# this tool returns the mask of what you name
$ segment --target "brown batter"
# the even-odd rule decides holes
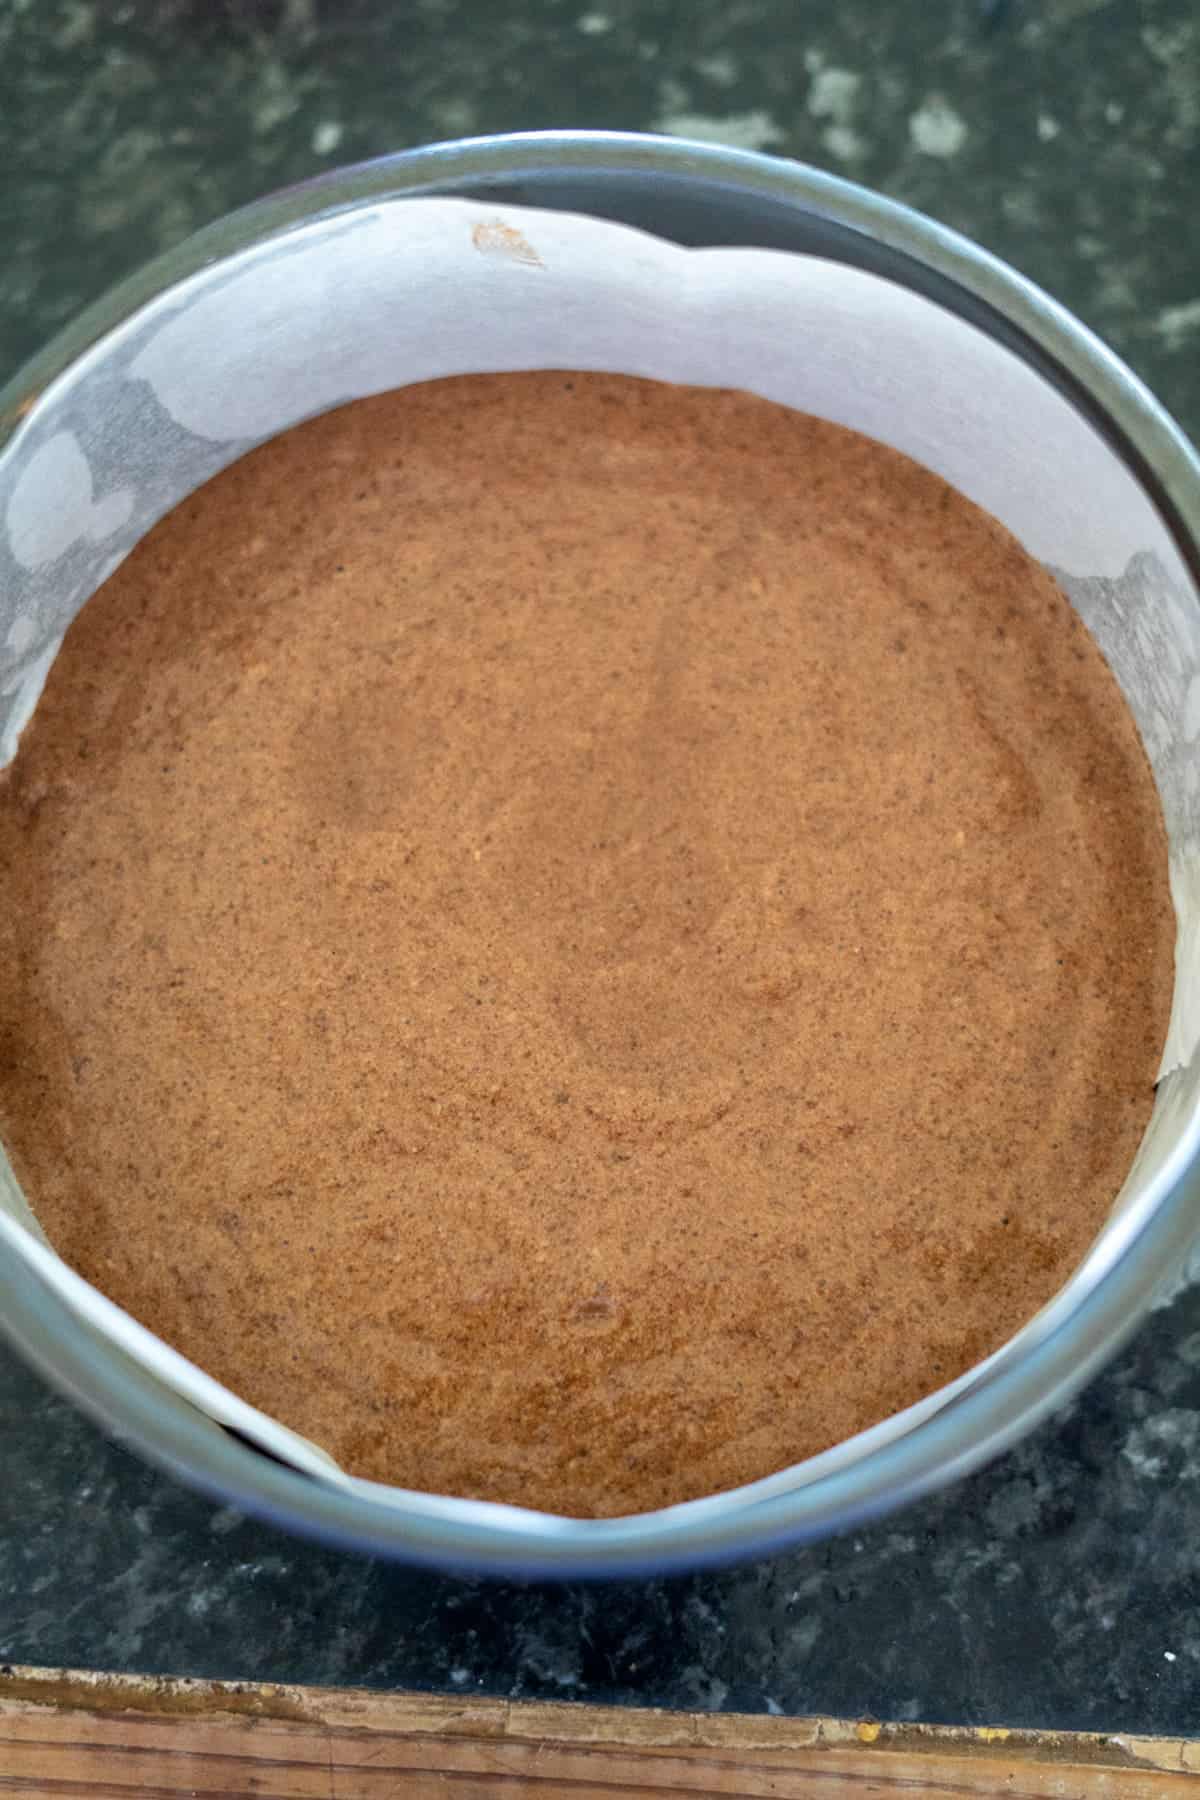
[[[927,471],[861,437],[748,397],[603,377],[532,374],[433,383],[327,414],[247,457],[160,524],[75,623],[0,800],[0,1128],[50,1237],[88,1278],[243,1396],[325,1445],[354,1472],[404,1484],[592,1515],[656,1506],[765,1475],[906,1405],[995,1348],[1061,1283],[1103,1220],[1145,1126],[1168,1011],[1173,937],[1162,823],[1148,765],[1113,679],[1063,596],[1006,532]]]

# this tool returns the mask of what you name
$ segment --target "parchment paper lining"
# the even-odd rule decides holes
[[[1200,602],[1171,536],[1136,480],[1095,430],[1041,377],[979,330],[893,282],[818,258],[761,250],[686,250],[606,220],[453,200],[398,199],[312,223],[201,272],[149,305],[94,347],[40,398],[0,456],[0,767],[11,759],[72,617],[149,528],[197,486],[262,441],[325,408],[439,375],[536,368],[595,369],[748,390],[880,438],[935,470],[1004,522],[1057,577],[1113,667],[1146,743],[1167,819],[1178,933],[1175,995],[1156,1110],[1113,1216],[1134,1205],[1177,1144],[1199,1101],[1193,1055],[1200,1033]],[[346,1476],[322,1451],[230,1394],[90,1287],[49,1247],[0,1152],[0,1241],[107,1341],[192,1404],[316,1477],[402,1503],[413,1496]],[[745,1490],[763,1499],[841,1467],[902,1432],[978,1375],[979,1369],[845,1444]],[[480,1502],[443,1501],[456,1515],[517,1523],[530,1515]],[[1040,1316],[1068,1307],[1079,1273]]]

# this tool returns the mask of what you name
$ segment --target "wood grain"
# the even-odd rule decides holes
[[[728,1796],[737,1800],[933,1796],[1129,1800],[1200,1794],[1200,1742],[1131,1737],[926,1727],[828,1719],[714,1715],[246,1684],[197,1682],[11,1667],[0,1672],[0,1796],[26,1800],[182,1800],[228,1800],[237,1795],[262,1800],[485,1800],[622,1800],[629,1796]]]

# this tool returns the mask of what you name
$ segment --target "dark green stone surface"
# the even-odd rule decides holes
[[[1111,341],[1192,429],[1200,429],[1200,251],[1192,214],[1200,177],[1200,16],[1188,0],[862,0],[646,0],[415,0],[126,0],[5,0],[0,7],[0,371],[4,371],[107,284],[157,250],[233,206],[328,166],[459,134],[564,125],[676,131],[803,158],[876,186],[965,231],[1042,283]]]

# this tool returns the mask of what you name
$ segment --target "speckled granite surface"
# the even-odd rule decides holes
[[[1200,21],[1190,0],[840,0],[413,0],[6,0],[0,17],[0,377],[90,297],[142,259],[228,207],[331,164],[462,132],[567,124],[671,130],[804,157],[882,188],[969,232],[1041,281],[1111,339],[1194,433],[1200,433],[1200,246],[1191,211],[1200,169]],[[1200,1290],[1155,1313],[1127,1355],[1066,1414],[984,1474],[861,1535],[718,1575],[602,1588],[509,1587],[443,1579],[312,1548],[209,1506],[112,1447],[0,1351],[0,1658],[185,1673],[650,1703],[1141,1731],[1200,1731]]]

